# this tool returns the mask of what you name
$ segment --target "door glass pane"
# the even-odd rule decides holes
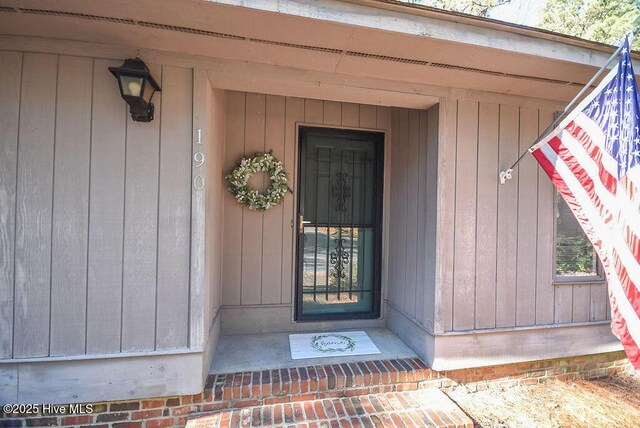
[[[303,142],[301,212],[305,221],[301,246],[302,252],[301,281],[302,314],[316,316],[324,314],[351,314],[375,312],[374,304],[376,291],[375,265],[378,215],[376,187],[377,177],[377,147],[374,141],[326,135],[315,135],[310,133]]]
[[[330,313],[370,312],[372,310],[374,286],[373,269],[375,236],[373,228],[345,227],[318,228],[317,233],[314,226],[306,226],[305,231],[303,298],[304,314]]]

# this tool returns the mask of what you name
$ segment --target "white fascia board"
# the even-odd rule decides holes
[[[210,2],[299,17],[393,32],[447,41],[570,62],[598,67],[604,63],[614,49],[600,44],[505,24],[493,21],[434,11],[411,8],[396,4],[371,0],[353,0],[349,1],[327,0],[204,0]]]

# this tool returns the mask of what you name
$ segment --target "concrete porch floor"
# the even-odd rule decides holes
[[[417,358],[417,355],[389,330],[384,328],[368,328],[363,329],[352,329],[344,331],[364,330],[382,353],[376,354],[342,357],[336,357],[301,359],[295,360],[291,359],[289,344],[289,333],[265,333],[261,334],[221,336],[218,344],[210,371],[211,374],[232,373],[291,367],[295,367],[376,360],[411,358]]]

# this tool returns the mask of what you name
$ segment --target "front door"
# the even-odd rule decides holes
[[[296,320],[308,320],[376,318],[380,312],[381,243],[383,163],[384,133],[305,127],[301,127],[299,136],[300,146],[299,169],[297,269],[296,293],[297,297]]]

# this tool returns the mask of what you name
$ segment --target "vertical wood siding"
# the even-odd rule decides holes
[[[54,153],[58,65],[58,57],[53,55],[35,54],[24,54],[23,62],[19,124],[16,199],[16,227],[14,286],[15,298],[13,356],[18,357],[49,355],[51,306],[51,279],[52,259],[51,255],[54,170]]]
[[[550,181],[531,156],[525,156],[513,173],[513,179],[504,185],[498,185],[498,171],[507,167],[527,148],[552,120],[553,112],[534,108],[444,99],[447,131],[441,134],[440,141],[449,150],[442,150],[438,165],[448,171],[441,171],[440,192],[447,188],[448,198],[440,200],[438,216],[443,225],[453,225],[452,246],[440,241],[440,268],[436,331],[454,331],[605,320],[608,316],[605,285],[553,285],[554,229],[554,190]],[[441,231],[441,238],[446,240],[445,231]]]
[[[555,189],[545,172],[539,170],[538,174],[537,205],[537,244],[536,263],[535,320],[536,324],[551,324],[554,320],[554,305],[549,302],[554,302],[554,287],[548,286],[553,282],[554,273],[553,258],[548,251],[553,251],[554,245],[555,218],[553,214],[554,210]],[[539,110],[538,134],[542,133],[553,120],[553,112],[548,110]],[[605,318],[599,316],[600,320]]]
[[[18,53],[0,51],[0,101],[0,155],[0,358],[12,357],[14,302],[14,286],[16,206],[17,167],[20,95],[21,91],[22,54]]]
[[[494,310],[494,327],[506,327],[515,325],[516,278],[517,270],[517,231],[519,176],[520,169],[516,168],[513,173],[513,178],[508,185],[496,185],[498,200],[497,212],[498,218],[497,241],[496,240],[497,254],[496,304]],[[501,169],[505,165],[509,165],[519,156],[518,141],[519,112],[517,107],[501,105],[499,115],[499,130],[498,143],[499,147],[498,164]],[[497,170],[493,171],[494,180],[498,183]],[[483,241],[487,247],[492,243]],[[450,308],[446,307],[442,309],[446,311]]]
[[[87,330],[86,352],[90,354],[114,352],[120,349],[122,286],[122,259],[123,255],[125,158],[126,124],[129,119],[127,110],[118,92],[113,90],[112,76],[107,67],[120,65],[118,61],[95,60],[94,69],[90,188],[89,215],[89,240],[91,244],[88,249]]]
[[[159,167],[158,220],[156,314],[155,346],[158,348],[187,347],[187,330],[189,289],[183,285],[189,283],[189,258],[183,255],[189,254],[190,246],[191,189],[191,147],[192,125],[192,88],[193,71],[189,69],[164,66],[162,72],[164,84],[162,88],[162,110],[170,113],[162,115],[160,136]],[[182,114],[170,114],[172,110]],[[167,313],[172,313],[171,317],[163,316]]]
[[[117,83],[106,68],[120,63],[107,60],[42,54],[0,52],[0,281],[0,358],[75,355],[188,347],[188,321],[192,108],[192,70],[151,64],[152,71],[161,82],[162,92],[155,95],[156,117],[152,123],[133,123],[118,92]]]
[[[390,183],[391,189],[390,202],[388,290],[387,300],[398,310],[425,327],[432,331],[435,299],[435,231],[437,182],[438,106],[428,111],[398,108],[392,108],[392,137]]]
[[[208,178],[209,185],[207,203],[207,233],[206,258],[209,288],[209,298],[206,310],[211,312],[204,318],[210,322],[212,318],[219,309],[221,304],[222,265],[224,250],[222,242],[224,234],[224,212],[223,208],[224,178],[225,173],[223,156],[225,141],[226,92],[218,90],[212,90],[209,111],[211,112],[209,129],[211,134],[210,139]]]
[[[122,316],[121,350],[127,351],[153,350],[155,339],[156,291],[158,252],[158,216],[160,137],[160,124],[164,116],[161,92],[153,99],[156,107],[154,121],[146,123],[127,120],[126,132],[124,225]],[[150,65],[151,72],[162,79],[160,67]]]
[[[190,316],[189,334],[189,346],[198,349],[205,348],[205,369],[207,372],[217,343],[220,317],[216,317],[220,306],[223,225],[222,220],[223,162],[225,131],[225,91],[212,88],[204,70],[194,70],[193,83],[193,143],[194,161],[197,153],[202,153],[205,163],[193,162],[192,167],[193,182],[196,183],[197,177],[204,178],[205,190],[192,192],[191,199],[191,254],[189,302],[188,312]]]
[[[295,248],[292,224],[296,208],[297,146],[296,123],[302,123],[332,126],[376,129],[387,130],[391,112],[390,108],[318,100],[239,92],[228,92],[226,99],[226,139],[224,161],[224,172],[229,173],[243,156],[259,151],[272,151],[275,156],[283,161],[289,176],[289,184],[295,195],[286,195],[283,203],[264,212],[251,211],[239,205],[231,194],[225,190],[224,201],[224,216],[222,304],[228,306],[265,305],[290,305],[292,301],[295,273]]]
[[[424,265],[424,318],[421,325],[433,330],[435,321],[436,289],[436,277],[437,267],[436,262],[437,246],[437,208],[438,194],[437,190],[438,170],[438,153],[440,117],[440,105],[432,106],[426,113],[427,117],[426,123],[422,120],[422,126],[427,126],[427,141],[425,171],[426,169],[426,180],[423,184],[425,191],[420,194],[426,194],[426,207],[424,223],[425,227],[425,251],[421,260]],[[421,161],[422,166],[425,161]]]
[[[458,108],[456,166],[456,188],[455,199],[456,215],[454,219],[454,242],[455,246],[453,275],[454,279],[453,297],[454,305],[453,330],[463,330],[473,328],[475,316],[475,296],[476,254],[476,222],[477,194],[476,190],[477,170],[478,135],[478,103],[469,101],[458,101]]]
[[[439,105],[438,139],[437,188],[436,229],[436,279],[434,325],[434,332],[448,331],[452,329],[452,314],[442,308],[452,308],[453,302],[453,288],[454,224],[451,214],[455,212],[455,191],[457,124],[458,101],[454,99],[441,98]]]
[[[272,223],[267,223],[262,217],[263,237],[262,243],[263,263],[261,277],[263,287],[261,302],[267,304],[282,303],[282,284],[283,230],[291,225],[285,225],[283,221],[285,214],[284,209],[275,212],[272,218]],[[264,135],[265,145],[269,142],[273,155],[278,159],[285,159],[285,107],[286,101],[284,97],[267,95],[265,101],[265,130]]]
[[[53,192],[53,214],[51,278],[50,355],[75,355],[84,353],[85,348],[86,318],[84,311],[71,309],[86,307],[87,277],[88,215],[92,92],[93,70],[93,60],[88,58],[60,57],[58,67],[58,92],[56,108],[55,146]]]
[[[489,242],[496,242],[497,226],[497,212],[496,207],[498,203],[497,184],[495,177],[495,172],[498,167],[499,106],[497,104],[481,103],[478,111],[477,174],[477,205],[476,228],[474,233],[489,240]],[[497,245],[484,245],[476,248],[476,264],[486,268],[475,270],[475,328],[487,328],[494,327],[495,323],[496,291],[496,276],[497,268],[496,264],[497,250]]]

